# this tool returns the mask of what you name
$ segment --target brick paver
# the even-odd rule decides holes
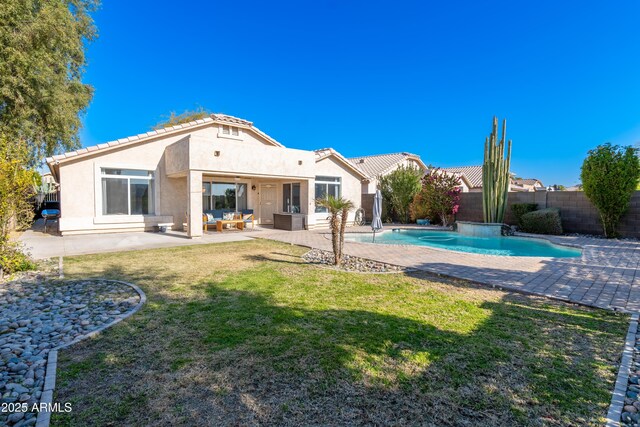
[[[374,244],[345,242],[345,253],[355,256],[464,279],[517,291],[541,295],[596,307],[631,312],[640,311],[640,274],[637,274],[640,263],[640,241],[624,240],[608,240],[578,236],[544,236],[554,243],[578,246],[583,249],[583,256],[576,258],[510,257],[475,254],[442,250],[421,246]],[[266,230],[258,236],[302,246],[331,250],[330,238],[326,230],[296,231]],[[354,228],[348,231],[367,231],[366,227]]]

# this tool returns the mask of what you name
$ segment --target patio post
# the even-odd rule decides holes
[[[203,228],[202,215],[203,211],[202,204],[202,172],[190,170],[187,175],[188,195],[188,220],[188,238],[200,238],[203,234]]]

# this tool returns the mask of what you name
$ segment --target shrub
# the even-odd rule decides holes
[[[516,224],[520,227],[522,227],[522,216],[527,213],[537,210],[537,204],[533,203],[519,203],[511,205],[511,211],[516,220]]]
[[[31,201],[35,193],[34,183],[38,176],[37,172],[28,168],[29,160],[29,148],[26,142],[18,140],[9,141],[4,135],[0,133],[0,267],[4,272],[11,273],[29,268],[33,265],[28,261],[28,257],[20,253],[20,246],[9,239],[9,233],[12,228],[27,228],[33,219],[33,208]]]
[[[563,233],[560,215],[560,210],[557,208],[545,208],[547,209],[536,210],[525,214],[521,216],[522,231],[529,233],[558,235]]]
[[[420,182],[422,175],[422,171],[416,167],[402,165],[387,175],[378,177],[380,190],[383,197],[384,205],[386,205],[389,213],[403,223],[409,222],[409,207],[415,195],[421,188]]]
[[[636,189],[640,178],[640,161],[637,155],[638,150],[630,146],[622,147],[607,143],[589,151],[587,157],[583,163],[581,171],[581,178],[585,194],[594,205],[598,209],[605,236],[610,238],[618,236],[617,227],[622,217],[628,208],[631,196]]]
[[[23,253],[20,246],[14,242],[10,242],[3,245],[0,250],[0,270],[2,270],[3,274],[11,274],[20,271],[34,270],[36,267],[35,263],[31,260],[27,254]]]

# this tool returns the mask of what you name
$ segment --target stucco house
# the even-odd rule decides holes
[[[246,120],[223,114],[213,114],[207,118],[49,157],[46,161],[55,179],[61,186],[61,205],[60,232],[64,235],[90,233],[150,230],[161,224],[171,224],[172,229],[181,229],[186,222],[189,237],[200,237],[203,232],[203,210],[223,208],[238,210],[253,209],[258,224],[268,225],[273,223],[273,214],[286,212],[303,214],[307,229],[326,224],[327,212],[315,206],[314,200],[327,194],[340,195],[360,206],[363,183],[371,178],[332,149],[312,151],[287,148]]]
[[[478,165],[476,166],[468,166],[443,168],[444,171],[460,176],[463,183],[463,192],[481,192],[483,180],[482,171],[482,165]],[[516,192],[543,191],[545,188],[541,181],[534,179],[528,179],[512,178],[510,184],[509,191]],[[512,172],[511,177],[515,176]]]
[[[524,192],[533,191],[545,191],[546,189],[544,185],[540,180],[533,178],[526,179],[520,178],[514,178],[512,181],[512,191],[526,191]]]
[[[482,191],[482,165],[478,166],[468,166],[458,167],[442,168],[442,170],[448,173],[454,174],[460,177],[463,184],[463,192],[478,192]]]
[[[356,168],[369,177],[369,181],[363,181],[362,186],[362,194],[371,194],[375,193],[378,186],[378,178],[389,174],[401,166],[410,166],[418,169],[423,172],[427,171],[427,167],[422,161],[419,155],[405,152],[381,154],[349,158],[348,161]]]

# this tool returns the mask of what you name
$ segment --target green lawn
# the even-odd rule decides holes
[[[261,240],[246,242],[65,258],[65,272],[69,278],[108,277],[134,282],[145,290],[149,300],[142,311],[96,338],[61,352],[55,401],[73,403],[73,413],[53,415],[53,425],[286,425],[416,425],[470,426],[485,425],[600,425],[608,405],[628,318],[604,311],[576,307],[539,298],[516,295],[425,275],[372,275],[338,272],[305,264],[300,258],[304,248]]]

